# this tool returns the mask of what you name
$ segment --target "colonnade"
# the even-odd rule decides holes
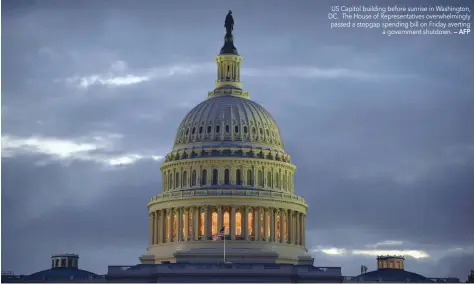
[[[167,208],[151,212],[149,217],[150,235],[150,244],[153,245],[171,242],[180,242],[209,240],[224,227],[226,239],[233,240],[244,240],[286,243],[305,247],[305,222],[306,216],[304,213],[292,210],[277,208],[242,206],[190,206],[186,207]]]

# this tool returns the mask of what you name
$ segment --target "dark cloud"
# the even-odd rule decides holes
[[[349,251],[387,240],[404,241],[398,248],[427,251],[432,257],[425,259],[407,259],[409,270],[430,276],[465,276],[473,257],[468,254],[445,254],[449,249],[473,247],[474,243],[473,209],[469,201],[473,199],[474,137],[472,130],[474,99],[472,76],[472,37],[385,37],[372,30],[329,30],[326,18],[329,2],[302,1],[290,7],[283,1],[243,1],[229,5],[220,1],[169,1],[94,1],[72,3],[61,1],[2,1],[2,69],[2,135],[24,139],[31,136],[89,143],[94,136],[113,140],[113,148],[89,152],[96,155],[163,155],[171,149],[176,129],[184,115],[212,89],[215,71],[203,68],[195,72],[184,70],[192,65],[211,63],[222,44],[224,15],[229,7],[234,11],[236,44],[245,61],[242,67],[252,71],[242,78],[253,99],[265,106],[278,122],[288,151],[297,167],[296,190],[309,203],[308,234],[309,248],[343,248]],[[160,190],[159,162],[147,159],[112,169],[92,160],[57,161],[46,155],[23,155],[2,158],[2,268],[27,274],[47,267],[50,253],[72,251],[81,254],[81,268],[104,273],[108,264],[136,264],[148,244],[146,201]],[[343,266],[345,275],[357,275],[361,264],[375,268],[375,257],[348,254],[337,256],[314,252],[317,266]],[[124,86],[91,85],[87,88],[78,88],[70,78],[88,76],[127,76],[156,76],[139,84]],[[332,78],[308,77],[316,69],[323,71],[344,69],[349,76]],[[169,65],[182,68],[179,74],[166,77]],[[125,61],[127,69],[121,71],[111,68],[118,61]],[[361,73],[369,75],[370,79],[357,77]],[[122,138],[109,138],[118,133]]]

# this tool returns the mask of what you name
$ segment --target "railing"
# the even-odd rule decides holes
[[[262,197],[285,200],[292,201],[305,204],[305,199],[302,197],[287,193],[271,192],[267,191],[251,190],[219,190],[187,190],[171,192],[167,192],[153,196],[150,200],[150,202],[154,202],[164,200],[169,200],[186,198],[201,197],[226,196],[241,196],[258,197]]]

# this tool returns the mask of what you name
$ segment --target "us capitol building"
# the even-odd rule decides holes
[[[290,155],[285,151],[283,139],[275,121],[266,109],[252,100],[248,92],[243,89],[240,75],[242,60],[234,44],[233,31],[234,22],[230,10],[225,22],[226,32],[223,46],[216,57],[217,77],[214,90],[208,92],[207,98],[188,113],[178,127],[172,151],[167,155],[161,167],[162,177],[162,193],[152,197],[147,205],[149,212],[149,245],[146,253],[140,257],[141,264],[130,266],[109,266],[107,275],[101,276],[78,268],[78,256],[74,254],[52,255],[52,268],[26,276],[2,275],[2,282],[333,282],[343,282],[341,267],[314,267],[312,258],[306,248],[306,220],[308,207],[303,197],[295,195],[294,178],[296,167],[292,164]],[[223,230],[225,240],[212,240]]]

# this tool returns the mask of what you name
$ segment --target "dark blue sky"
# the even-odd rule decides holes
[[[184,115],[213,89],[216,71],[214,58],[223,44],[225,15],[228,9],[233,9],[235,43],[244,60],[241,73],[244,86],[254,99],[268,109],[279,125],[286,147],[297,167],[295,190],[309,202],[307,241],[318,266],[342,266],[344,275],[357,275],[361,264],[375,270],[375,255],[382,253],[408,254],[406,269],[432,277],[449,275],[465,278],[474,263],[474,194],[474,130],[473,36],[383,36],[380,31],[364,29],[329,29],[327,15],[331,5],[366,4],[386,4],[390,1],[268,1],[47,1],[2,1],[2,269],[28,274],[48,267],[50,254],[61,252],[79,252],[81,268],[104,274],[108,265],[135,265],[147,246],[148,226],[146,205],[148,198],[161,190],[160,159],[171,149],[176,129]],[[452,5],[467,5],[470,1],[444,1]],[[405,1],[417,5],[423,2]]]

